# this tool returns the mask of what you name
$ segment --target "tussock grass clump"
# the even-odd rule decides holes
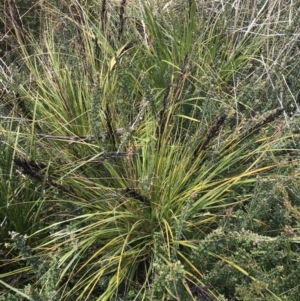
[[[297,60],[288,54],[297,52],[296,34],[297,12],[294,3],[226,3],[194,1],[181,2],[71,1],[57,3],[32,3],[32,9],[24,12],[17,1],[10,1],[1,20],[11,35],[9,51],[1,56],[1,82],[2,96],[0,129],[1,133],[1,223],[0,242],[3,252],[0,300],[146,300],[227,300],[251,298],[270,300],[297,300],[299,290],[295,280],[298,274],[299,251],[297,182],[298,178],[298,130],[296,124],[298,111],[296,81]],[[33,19],[39,24],[39,31],[34,25]],[[275,85],[283,78],[280,88]],[[13,11],[15,18],[8,18]],[[276,263],[274,256],[281,258]]]

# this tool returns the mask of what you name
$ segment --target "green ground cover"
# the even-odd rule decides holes
[[[0,225],[0,300],[101,300],[148,301],[169,300],[279,300],[298,301],[300,293],[299,176],[299,55],[300,1],[195,1],[104,1],[66,1],[5,0],[0,3]]]

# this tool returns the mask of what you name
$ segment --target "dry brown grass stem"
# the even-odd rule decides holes
[[[95,141],[100,138],[104,139],[109,137],[109,133],[107,132],[102,132],[97,135],[98,136],[93,135],[83,136],[66,136],[60,135],[62,136],[55,135],[41,134],[37,134],[37,138],[38,137],[45,139],[61,140],[70,143],[79,141],[80,142],[89,141],[87,142]],[[114,134],[117,136],[121,136],[123,135],[125,131],[124,128],[114,129]]]
[[[187,76],[187,71],[189,63],[189,58],[187,54],[185,57],[181,68],[179,78],[178,76],[176,87],[175,87],[172,100],[175,105],[179,99],[180,95],[181,91],[182,93],[182,88],[184,83]]]
[[[105,0],[102,1],[101,14],[101,22],[102,32],[104,33],[106,29],[107,19],[107,1]]]
[[[156,130],[156,135],[157,137],[161,137],[164,131],[167,121],[167,111],[169,108],[169,106],[174,106],[178,101],[179,100],[183,85],[187,76],[187,71],[188,67],[189,59],[188,55],[186,55],[183,61],[183,63],[174,89],[170,100],[170,94],[172,85],[170,82],[166,88],[166,89],[162,103],[162,107],[159,113],[159,123]]]
[[[121,0],[120,3],[119,20],[120,24],[119,25],[119,31],[118,35],[119,39],[120,39],[124,29],[125,19],[124,15],[125,13],[126,0]]]
[[[114,150],[117,150],[117,148],[115,132],[112,125],[112,114],[109,105],[106,105],[105,113],[107,129],[108,131],[108,138],[110,141],[112,145]]]
[[[247,131],[246,130],[245,136],[257,134],[264,126],[276,120],[283,115],[284,111],[284,109],[283,108],[279,108],[274,112],[270,113],[264,120],[256,124]]]
[[[162,107],[159,113],[159,122],[157,126],[156,132],[156,136],[157,138],[161,137],[162,134],[164,130],[166,121],[166,114],[168,102],[168,100],[171,88],[171,84],[170,82],[166,88],[166,89],[162,103]]]
[[[215,122],[207,133],[205,140],[201,143],[198,146],[195,150],[194,153],[194,157],[197,157],[201,151],[205,150],[208,145],[213,138],[217,136],[220,131],[221,127],[224,123],[227,117],[227,115],[226,114],[222,114]]]

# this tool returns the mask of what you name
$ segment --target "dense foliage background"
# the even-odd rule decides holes
[[[0,300],[232,300],[298,300],[300,294],[299,177],[299,55],[300,1],[180,1],[121,1],[68,0],[62,1],[2,0],[0,4],[0,138]]]

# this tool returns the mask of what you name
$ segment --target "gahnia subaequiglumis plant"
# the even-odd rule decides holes
[[[203,1],[133,3],[129,1],[70,1],[64,2],[32,6],[33,14],[16,1],[7,2],[4,7],[3,28],[11,28],[5,42],[9,50],[1,59],[1,80],[2,88],[1,121],[1,282],[0,300],[218,300],[297,300],[299,267],[298,158],[297,100],[295,96],[297,62],[289,55],[297,51],[297,11],[292,2],[284,5],[279,2],[252,5],[207,3]]]

